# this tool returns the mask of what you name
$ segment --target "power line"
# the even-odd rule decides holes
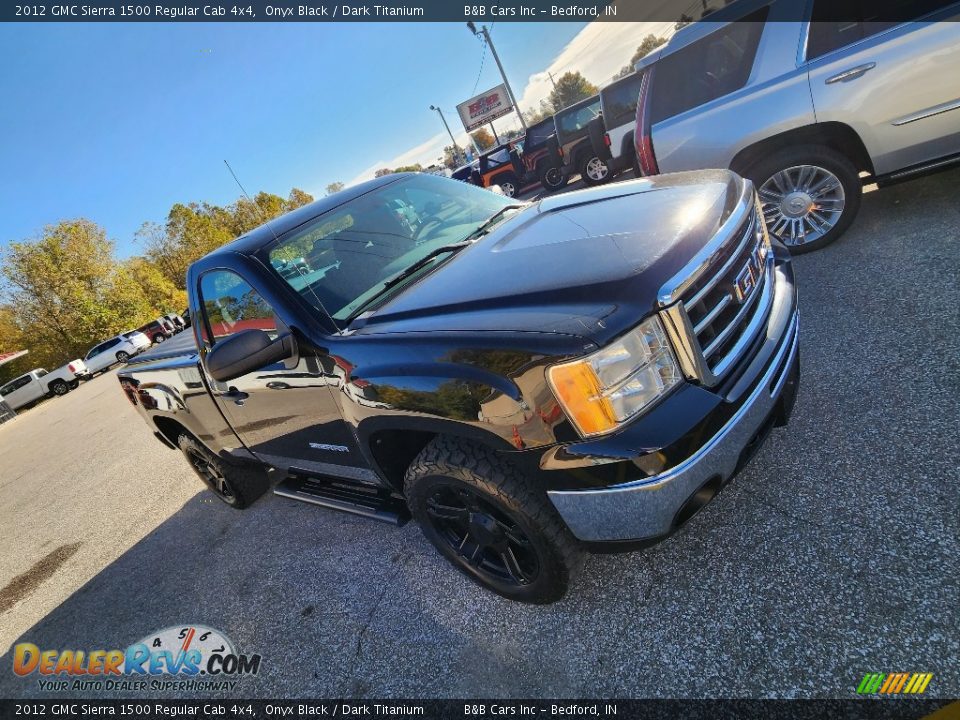
[[[483,44],[483,50],[481,58],[480,68],[476,79],[474,87],[471,93],[471,96],[475,95],[482,73],[484,66],[485,57],[487,48],[487,44],[485,38],[484,40],[481,35],[481,40]],[[491,23],[490,30],[489,28],[488,32],[492,32],[493,27],[495,23]]]

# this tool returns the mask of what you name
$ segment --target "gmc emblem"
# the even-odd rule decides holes
[[[737,276],[734,282],[734,289],[735,299],[739,304],[743,304],[745,300],[749,297],[756,284],[756,277],[754,271],[754,264],[751,259],[743,268]]]

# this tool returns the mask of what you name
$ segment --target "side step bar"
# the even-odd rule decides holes
[[[294,475],[279,483],[274,489],[274,493],[279,496],[341,511],[400,526],[404,525],[410,518],[410,513],[402,497],[385,489],[332,477],[308,477],[304,475]]]

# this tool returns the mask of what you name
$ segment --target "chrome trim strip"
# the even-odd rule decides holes
[[[692,328],[690,319],[680,302],[660,312],[661,318],[677,359],[684,374],[689,380],[700,381],[711,374],[704,360]]]
[[[720,302],[715,305],[693,329],[694,335],[699,336],[703,329],[712,323],[712,322],[723,309],[733,301],[730,295],[724,295]]]
[[[926,172],[937,168],[960,163],[960,155],[947,158],[905,170],[893,173],[886,177],[891,180]]]
[[[895,126],[901,126],[953,110],[960,109],[960,98],[950,101],[940,105],[925,109],[903,117],[891,123]]]
[[[753,207],[753,182],[744,178],[741,194],[733,211],[712,239],[677,273],[661,287],[658,296],[658,301],[662,308],[671,305],[713,264],[718,254],[742,226]]]
[[[754,298],[760,294],[760,303],[751,319],[743,330],[739,339],[733,347],[711,370],[715,377],[723,377],[732,365],[740,360],[749,345],[753,342],[760,330],[762,324],[766,322],[769,311],[773,301],[773,293],[772,289],[774,272],[772,258],[768,258],[763,287],[760,293],[754,293]],[[733,327],[739,324],[742,315],[747,313],[742,309],[740,314],[725,328],[724,333]],[[711,353],[704,350],[704,355],[707,359]],[[713,342],[708,350],[712,348],[716,341]]]
[[[745,230],[744,236],[732,253],[730,257],[724,264],[698,292],[689,300],[684,302],[684,308],[693,308],[708,292],[714,288],[719,281],[733,266],[740,257],[752,238],[756,241],[756,217]]]

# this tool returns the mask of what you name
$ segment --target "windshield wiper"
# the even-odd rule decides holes
[[[469,234],[464,240],[464,242],[471,241],[477,239],[488,232],[509,210],[517,210],[525,207],[525,204],[512,204],[503,207],[489,218],[482,224]]]
[[[411,276],[427,265],[435,258],[441,255],[449,253],[456,253],[471,244],[470,242],[463,241],[446,245],[436,248],[418,260],[394,277],[383,283],[383,290],[389,289]]]
[[[430,264],[432,260],[441,255],[451,253],[455,253],[472,244],[469,240],[437,247],[392,278],[383,283],[376,293],[367,299],[357,308],[353,312],[348,319],[348,324],[359,315],[368,307],[392,288]]]
[[[464,240],[454,243],[437,247],[392,278],[383,283],[381,287],[370,297],[351,313],[347,320],[347,325],[351,322],[392,288],[418,272],[440,255],[458,252],[471,244],[491,229],[508,211],[523,208],[525,204],[512,204],[503,207],[468,235]]]

